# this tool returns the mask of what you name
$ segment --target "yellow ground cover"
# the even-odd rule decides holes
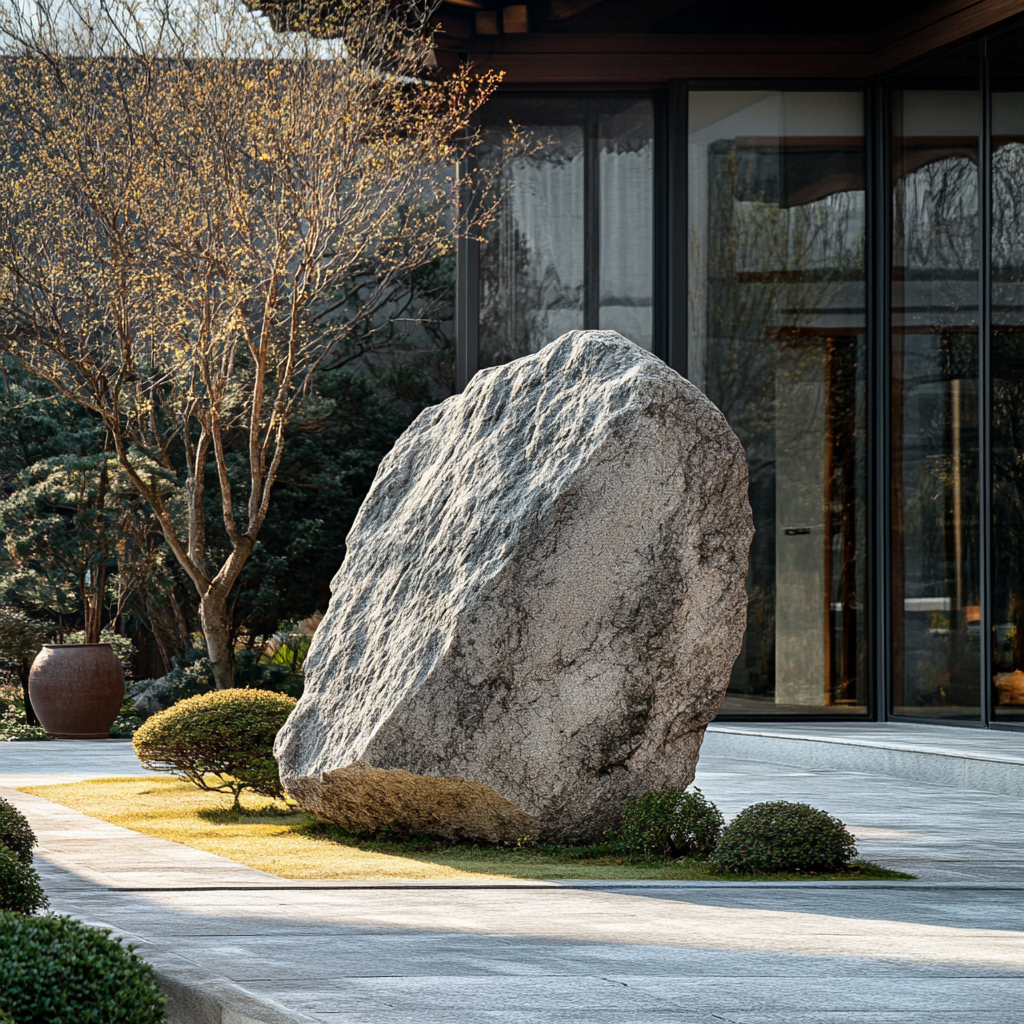
[[[459,844],[374,841],[350,837],[281,802],[247,794],[242,797],[243,814],[230,810],[230,796],[205,792],[177,779],[148,776],[92,780],[78,783],[25,787],[21,790],[125,828],[200,849],[285,878],[353,880],[475,879],[494,878],[619,880],[706,880],[710,878],[803,878],[807,875],[745,876],[712,875],[701,861],[681,860],[666,864],[628,863],[624,858],[598,853],[592,856],[549,848],[506,849]],[[851,871],[816,878],[870,879],[911,877],[869,865],[851,865]]]
[[[246,793],[241,799],[244,809],[268,808],[271,813],[238,815],[230,811],[230,797],[201,791],[190,784],[172,779],[149,776],[92,780],[78,783],[23,787],[25,791],[125,828],[204,850],[282,877],[298,879],[478,879],[482,876],[547,879],[570,878],[613,879],[633,878],[656,879],[694,877],[693,872],[681,874],[675,865],[666,868],[630,865],[559,863],[550,857],[530,851],[480,849],[462,846],[436,852],[392,854],[369,849],[354,839],[351,844],[301,834],[294,829],[314,820],[305,813],[282,814],[286,805]]]

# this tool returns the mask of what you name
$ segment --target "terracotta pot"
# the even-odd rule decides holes
[[[45,645],[32,664],[29,680],[30,700],[44,729],[60,739],[105,739],[122,705],[125,693],[122,667],[109,644],[70,644],[66,645]]]

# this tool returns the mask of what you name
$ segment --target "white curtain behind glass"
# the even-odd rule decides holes
[[[618,115],[599,117],[599,150],[598,159],[600,246],[600,297],[598,327],[617,331],[645,349],[651,350],[653,337],[653,127],[650,104],[645,101]]]
[[[648,99],[595,98],[586,100],[508,96],[487,108],[494,127],[488,132],[490,152],[507,154],[501,177],[505,199],[481,249],[481,297],[478,365],[490,367],[538,350],[568,330],[590,328],[614,329],[648,350],[653,342],[653,103]],[[533,150],[528,156],[508,154],[508,122],[518,124]]]

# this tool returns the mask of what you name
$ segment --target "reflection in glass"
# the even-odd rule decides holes
[[[596,160],[591,164],[597,180],[599,255],[599,307],[595,327],[617,331],[648,350],[652,347],[653,323],[653,112],[650,102],[632,103],[619,112],[599,114],[597,118]]]
[[[996,719],[1024,719],[1024,31],[995,40],[991,48],[993,85],[992,104],[992,386],[993,562],[994,685],[993,706]]]
[[[979,96],[975,90],[905,90],[893,96],[892,446],[893,710],[896,714],[950,718],[978,718],[980,654],[978,398],[978,190],[977,143],[980,120]]]
[[[862,93],[691,92],[689,116],[689,377],[720,407],[746,448],[756,532],[751,551],[747,632],[722,711],[864,713],[866,700],[864,615],[865,421],[864,139]]]
[[[484,161],[503,162],[500,182],[505,198],[481,248],[480,281],[479,367],[493,366],[536,351],[570,329],[613,328],[648,350],[652,347],[653,220],[653,103],[647,99],[564,99],[509,97],[493,101],[486,110]],[[512,143],[509,122],[519,125],[525,141]]]

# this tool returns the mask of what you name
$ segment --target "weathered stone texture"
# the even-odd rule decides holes
[[[278,738],[276,749],[285,786],[305,808],[348,827],[406,829],[506,841],[528,835],[569,842],[616,825],[626,795],[691,783],[705,726],[718,709],[744,632],[747,555],[752,532],[744,451],[722,415],[699,391],[659,360],[613,332],[570,332],[536,354],[478,374],[464,393],[422,413],[383,462],[348,538],[348,556],[333,581],[333,598],[306,660],[306,692]]]

